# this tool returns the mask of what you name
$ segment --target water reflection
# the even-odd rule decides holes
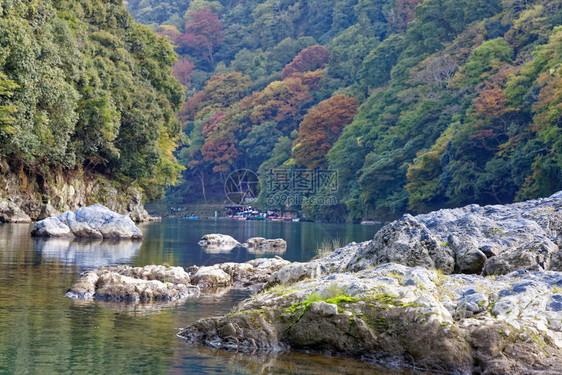
[[[201,247],[204,252],[208,254],[227,254],[231,252],[236,248],[244,249],[247,253],[257,255],[260,257],[264,257],[276,255],[281,255],[287,252],[287,247],[244,247],[237,245],[205,245]]]
[[[207,244],[209,245],[204,245],[200,247],[204,250],[203,251],[209,254],[215,254],[230,253],[234,248],[238,246],[239,245],[233,244]]]
[[[148,264],[166,264],[186,267],[193,265],[210,265],[223,262],[244,262],[259,257],[271,257],[279,255],[290,261],[307,261],[314,257],[317,250],[325,240],[339,239],[343,245],[353,241],[359,242],[371,239],[380,227],[345,224],[332,224],[223,220],[201,220],[165,219],[161,222],[146,223],[141,225],[144,237],[141,253],[132,260],[134,265],[142,266]],[[249,249],[241,247],[216,249],[205,249],[197,245],[202,236],[211,233],[218,233],[230,235],[242,244],[252,237],[281,238],[287,241],[287,248]]]
[[[84,268],[94,268],[119,264],[129,263],[141,248],[142,241],[120,240],[99,240],[79,238],[49,238],[45,239],[33,239],[34,250],[42,255],[43,260],[56,260],[62,264],[69,265],[74,265]]]
[[[299,352],[281,353],[261,354],[257,353],[249,354],[239,353],[199,346],[193,346],[193,350],[202,358],[212,358],[215,362],[224,362],[232,374],[279,374],[342,375],[348,374],[352,375],[381,375],[386,374],[390,375],[405,374],[403,370],[394,371],[386,367],[352,358],[315,355]]]
[[[257,247],[251,247],[247,249],[248,253],[257,255],[259,257],[263,257],[267,255],[281,255],[285,253],[286,253],[287,249],[283,247],[273,247],[269,248]]]
[[[109,301],[90,299],[86,300],[74,299],[70,299],[73,306],[82,308],[89,307],[103,307],[117,312],[126,313],[137,316],[146,315],[157,314],[172,308],[180,308],[189,303],[198,303],[213,304],[217,305],[225,303],[225,298],[228,299],[229,295],[233,294],[237,295],[237,298],[242,298],[251,295],[250,291],[246,289],[236,289],[224,287],[220,288],[212,288],[203,290],[202,293],[177,300],[169,301],[145,301],[141,302],[119,301]]]
[[[196,244],[203,235],[209,233],[227,233],[242,242],[251,237],[284,238],[288,244],[284,258],[294,261],[309,260],[323,239],[337,237],[344,243],[372,238],[377,228],[361,226],[305,223],[276,223],[254,222],[165,220],[160,223],[142,224],[144,239],[142,243],[68,240],[33,240],[30,236],[32,224],[0,224],[0,374],[63,374],[85,373],[106,374],[223,374],[292,373],[327,374],[366,373],[377,374],[370,365],[356,360],[309,356],[303,353],[289,353],[273,357],[247,356],[188,345],[176,337],[177,331],[201,318],[226,314],[232,307],[248,296],[248,291],[233,290],[186,299],[177,305],[161,305],[156,308],[118,304],[112,306],[105,302],[79,303],[63,296],[82,270],[123,263],[139,266],[150,264],[165,264],[181,266],[206,265],[222,262],[243,262],[259,256],[273,256],[272,252],[256,254],[242,248],[236,248],[227,253],[211,254],[205,252]]]

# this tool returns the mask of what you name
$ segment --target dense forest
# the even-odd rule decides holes
[[[129,0],[127,6],[137,21],[151,26],[158,33],[169,38],[180,56],[173,73],[186,86],[187,100],[179,113],[184,131],[178,157],[185,169],[181,184],[169,191],[168,201],[176,204],[199,202],[220,195],[224,178],[229,172],[243,167],[259,172],[263,178],[273,168],[328,168],[339,171],[338,206],[297,206],[318,219],[349,219],[391,217],[407,211],[418,212],[470,203],[493,204],[549,195],[562,188],[562,78],[562,4],[555,0],[315,0],[181,1]]]
[[[418,212],[470,203],[491,204],[544,196],[562,188],[562,111],[561,78],[562,4],[554,0],[250,0],[246,1],[168,0],[70,0],[27,1],[0,0],[0,169],[21,175],[48,176],[50,170],[84,170],[142,188],[147,199],[160,199],[165,188],[181,180],[166,193],[169,205],[224,201],[223,183],[230,172],[244,168],[258,172],[264,182],[272,170],[332,170],[338,172],[337,205],[294,204],[312,218],[334,220],[393,217],[407,211]],[[268,199],[277,192],[263,189],[260,198],[262,207],[283,206]],[[326,193],[319,189],[298,194],[312,196]]]
[[[27,179],[32,177],[42,181],[51,178],[54,171],[89,173],[143,189],[146,197],[152,199],[162,197],[165,188],[176,181],[182,170],[173,153],[177,146],[181,127],[175,114],[184,101],[184,89],[171,72],[178,58],[167,39],[154,34],[149,27],[135,23],[120,0],[0,0],[0,169],[3,174],[17,174],[24,190]]]

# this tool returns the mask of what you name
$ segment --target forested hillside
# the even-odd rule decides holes
[[[554,0],[322,0],[176,1],[130,0],[126,5],[138,21],[150,25],[158,33],[169,38],[180,56],[173,73],[185,85],[188,99],[179,112],[184,131],[178,160],[186,167],[181,186],[168,191],[171,203],[198,203],[221,195],[224,177],[237,168],[250,168],[265,176],[271,168],[330,168],[339,172],[338,206],[297,206],[319,219],[387,218],[408,211],[417,212],[475,202],[485,204],[545,196],[562,188],[562,99],[561,88],[562,4]]]
[[[182,169],[173,155],[181,128],[175,114],[184,100],[184,91],[180,83],[173,77],[171,69],[177,58],[169,42],[153,33],[149,27],[136,23],[119,0],[44,0],[38,1],[0,0],[0,167],[4,183],[14,175],[24,194],[32,195],[58,183],[54,179],[55,171],[64,174],[83,174],[142,188],[149,199],[161,197],[165,187],[176,181]],[[0,193],[10,195],[5,186],[1,186]]]

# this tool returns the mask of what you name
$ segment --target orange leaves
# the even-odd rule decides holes
[[[263,91],[252,96],[253,109],[251,115],[252,122],[257,123],[267,120],[274,120],[280,124],[283,131],[289,132],[295,128],[302,117],[303,111],[307,104],[311,103],[313,99],[308,85],[304,84],[304,79],[308,78],[310,83],[316,81],[305,74],[306,75],[294,75],[282,81],[276,81],[267,86]]]
[[[546,84],[540,91],[538,101],[533,106],[533,111],[535,112],[533,128],[534,131],[539,131],[544,130],[553,124],[560,124],[562,121],[562,80],[560,76],[543,73],[539,78],[539,82]]]
[[[484,89],[480,91],[478,96],[472,101],[474,105],[476,117],[485,122],[489,122],[493,119],[497,119],[505,114],[516,110],[516,109],[508,106],[508,98],[503,89],[507,80],[514,71],[511,69],[506,69],[495,75],[491,81],[487,81]]]
[[[505,105],[507,97],[500,87],[493,85],[489,85],[485,90],[481,91],[479,96],[474,99],[473,102],[475,105],[475,111],[478,116],[482,118],[487,118],[501,115],[508,110]]]
[[[301,73],[323,69],[328,62],[330,53],[327,49],[319,45],[311,46],[304,49],[294,58],[292,62],[286,65],[282,72],[281,77],[285,79],[296,73]]]
[[[214,114],[213,114],[209,120],[203,123],[202,132],[202,136],[206,137],[215,132],[219,129],[219,123],[223,120],[225,116],[225,112],[223,111],[219,111]]]
[[[316,107],[309,111],[302,122],[299,127],[299,136],[296,141],[293,151],[297,165],[306,167],[310,169],[326,167],[327,163],[325,157],[338,138],[343,128],[352,121],[358,110],[359,106],[359,100],[343,95],[337,95],[322,102]]]

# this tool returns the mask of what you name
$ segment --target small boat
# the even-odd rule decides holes
[[[294,218],[293,217],[292,222],[300,222],[301,219],[299,218]]]
[[[189,216],[187,217],[186,218],[186,219],[191,220],[196,220],[200,219],[196,216]]]
[[[249,216],[248,215],[247,220],[252,220],[261,221],[265,220],[265,217],[261,216]]]

